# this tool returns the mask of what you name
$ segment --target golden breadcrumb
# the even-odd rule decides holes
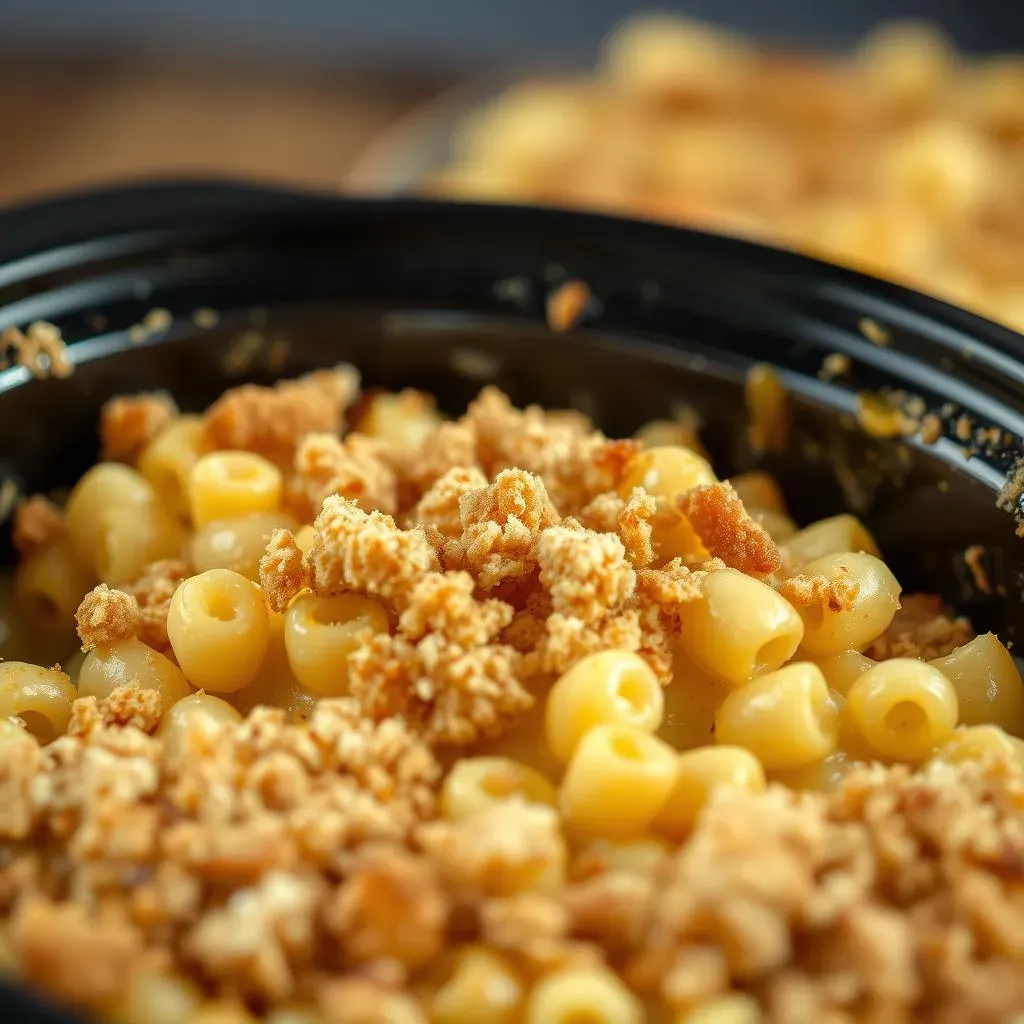
[[[144,732],[153,732],[159,723],[164,709],[159,689],[142,689],[133,682],[115,687],[106,698],[85,697],[74,702],[67,735],[86,738],[96,729],[102,726],[131,726]]]
[[[923,442],[930,445],[935,443],[942,437],[943,431],[943,424],[941,419],[933,413],[928,413],[921,420],[921,430],[920,435]]]
[[[164,651],[170,647],[166,625],[170,602],[177,587],[193,573],[192,567],[182,560],[170,559],[148,564],[140,578],[128,587],[128,591],[137,600],[140,610],[138,636],[142,641],[157,650]]]
[[[976,634],[969,620],[964,617],[950,618],[942,598],[933,594],[911,594],[901,596],[901,605],[888,629],[870,645],[864,653],[876,660],[905,657],[928,659],[943,657],[974,638]]]
[[[133,595],[120,590],[112,589],[101,583],[85,595],[76,612],[76,624],[83,651],[87,652],[95,648],[137,635],[141,621],[140,605]]]
[[[462,422],[474,432],[476,446],[475,461],[490,477],[502,469],[518,469],[535,474],[541,478],[556,509],[563,515],[575,514],[597,495],[617,488],[624,477],[627,464],[640,446],[637,442],[626,440],[612,441],[594,429],[587,419],[579,415],[559,416],[532,405],[520,410],[513,407],[506,395],[494,387],[486,387],[470,406]]]
[[[466,745],[483,736],[497,736],[507,727],[510,719],[532,706],[533,698],[519,683],[519,653],[506,645],[489,645],[469,653],[431,634],[418,643],[386,634],[373,637],[349,657],[349,687],[369,715],[378,720],[397,714],[414,723],[428,744]]]
[[[782,560],[777,546],[765,529],[749,515],[732,485],[728,483],[718,482],[695,487],[678,498],[678,507],[688,520],[704,546],[714,557],[718,557],[728,566],[749,574],[769,574],[781,567]]]
[[[423,494],[437,481],[453,470],[481,470],[477,455],[477,437],[473,425],[463,420],[452,422],[444,422],[424,439],[406,465],[409,482],[417,493]]]
[[[289,504],[296,517],[303,522],[313,519],[319,511],[324,498],[331,495],[338,495],[353,502],[365,511],[376,510],[394,515],[398,508],[397,477],[384,456],[388,447],[384,442],[361,434],[352,434],[343,440],[331,434],[311,432],[301,440],[295,453],[294,474],[290,482]]]
[[[17,950],[20,973],[26,982],[46,991],[59,1001],[71,1003],[93,1010],[99,1010],[112,1005],[137,966],[144,947],[142,936],[129,922],[113,917],[105,917],[97,910],[91,911],[79,902],[57,903],[40,894],[29,896],[21,901],[11,923],[11,944]]]
[[[617,533],[622,541],[631,564],[638,569],[650,565],[655,557],[653,538],[655,526],[669,528],[673,521],[678,521],[680,515],[662,498],[657,498],[647,493],[641,488],[634,488],[629,497],[625,499],[615,492],[607,492],[597,496],[580,512],[579,521],[585,527],[600,533]]]
[[[298,546],[293,533],[284,529],[275,529],[259,562],[260,583],[269,608],[277,612],[284,612],[293,599],[310,584],[310,572],[303,553]]]
[[[570,938],[571,918],[561,900],[555,896],[533,891],[525,891],[506,896],[488,898],[482,904],[479,912],[481,936],[485,944],[507,957],[527,976],[541,975],[570,966],[593,966],[601,964],[601,951],[593,945]]]
[[[442,878],[456,896],[466,900],[506,896],[547,885],[556,886],[564,880],[568,854],[557,811],[545,805],[531,804],[519,799],[510,799],[463,820],[430,822],[420,826],[416,837],[420,846],[438,865]]]
[[[400,603],[423,574],[439,568],[438,557],[422,529],[400,530],[390,516],[377,512],[366,513],[353,503],[338,496],[328,496],[314,524],[314,544],[308,560],[311,570],[313,590],[322,595],[354,591]]]
[[[427,1024],[427,1018],[412,995],[396,990],[387,984],[354,974],[347,977],[326,981],[318,993],[317,1007],[325,1024]]]
[[[591,291],[584,281],[570,280],[561,284],[546,297],[546,316],[549,327],[556,333],[565,333],[578,325],[592,299]]]
[[[680,558],[676,558],[657,569],[641,569],[637,574],[637,592],[661,608],[684,605],[693,601],[699,600],[702,594],[702,581],[706,574],[704,570],[691,570]]]
[[[904,1020],[1006,1022],[1024,1003],[1024,980],[1018,969],[1024,950],[1019,941],[1004,941],[1024,924],[1024,913],[1010,893],[1024,865],[1019,815],[1024,799],[1021,775],[997,763],[954,770],[940,764],[915,775],[904,767],[863,769],[849,777],[835,794],[796,794],[776,786],[763,795],[724,794],[706,810],[692,836],[673,857],[671,873],[657,889],[626,974],[639,985],[656,988],[669,1002],[678,997],[680,961],[710,946],[724,962],[707,972],[710,990],[698,993],[705,998],[740,984],[761,996],[770,1021],[823,1020],[831,1010],[859,1015],[884,1007]],[[809,1017],[790,1016],[798,995]],[[683,991],[692,998],[693,971]]]
[[[610,491],[595,496],[580,512],[575,518],[586,529],[601,533],[613,533],[617,532],[620,516],[626,504],[626,500],[616,492]]]
[[[62,510],[43,495],[36,494],[19,503],[14,510],[11,536],[14,547],[24,558],[41,550],[65,534],[66,524]]]
[[[472,578],[463,573],[425,575],[406,597],[406,607],[399,620],[399,634],[368,637],[349,658],[349,681],[352,694],[359,699],[365,712],[377,720],[397,715],[414,724],[428,744],[468,744],[483,736],[498,736],[517,715],[529,709],[535,700],[520,683],[520,653],[511,646],[496,642],[500,631],[512,621],[513,609],[501,601],[474,602]]]
[[[146,445],[158,435],[178,414],[178,407],[170,395],[164,392],[156,392],[114,397],[101,407],[99,430],[101,446],[101,459],[133,463]]]
[[[653,623],[636,609],[629,609],[592,623],[571,615],[552,613],[527,632],[524,639],[528,639],[527,653],[523,663],[523,674],[529,677],[551,677],[563,673],[584,657],[608,649],[624,650],[648,656],[656,673],[665,683],[672,678],[671,659],[663,650],[660,624],[656,618]],[[517,639],[513,634],[509,642]]]
[[[0,371],[13,363],[26,369],[38,379],[54,378],[65,379],[71,376],[74,370],[74,364],[58,327],[45,321],[35,321],[23,332],[17,327],[9,327],[0,332]]]
[[[982,594],[991,595],[993,591],[993,587],[985,566],[985,548],[981,545],[976,544],[966,547],[964,554],[964,561],[971,573],[975,586]]]
[[[481,589],[490,590],[504,582],[529,576],[537,569],[537,544],[540,531],[559,522],[560,517],[551,503],[543,483],[538,477],[520,470],[501,470],[491,485],[462,495],[459,504],[462,532],[458,544],[446,548],[447,557],[470,569]]]
[[[353,367],[342,365],[333,370],[317,371],[299,379],[280,381],[272,388],[246,384],[228,391],[207,410],[205,421],[207,435],[214,448],[253,451],[282,466],[289,465],[300,442],[307,434],[320,432],[338,435],[342,430],[344,412],[358,395],[359,374]]]
[[[434,527],[445,539],[456,539],[461,536],[463,528],[460,507],[461,497],[487,487],[487,479],[481,471],[474,467],[454,467],[436,479],[420,498],[413,512],[413,522],[425,527]]]
[[[796,607],[820,606],[835,612],[847,610],[853,607],[860,590],[859,586],[845,567],[841,567],[834,576],[830,576],[801,573],[788,578],[780,583],[778,589],[779,594]]]
[[[452,643],[467,650],[491,642],[511,620],[513,615],[513,608],[501,600],[491,599],[479,601],[474,598],[474,580],[467,572],[448,572],[442,573],[426,573],[409,592],[407,603],[398,620],[398,632],[409,639],[420,640],[430,633],[439,634]]]
[[[623,605],[633,594],[637,575],[626,558],[625,546],[615,534],[600,534],[585,530],[571,520],[569,525],[554,526],[542,531],[537,544],[537,557],[540,568],[540,581],[550,595],[554,612],[578,618],[587,623],[596,623]]]
[[[648,566],[653,562],[655,554],[652,540],[653,534],[652,522],[659,513],[659,501],[641,488],[634,488],[617,518],[617,530],[625,548],[628,560],[638,569]]]
[[[396,844],[375,843],[361,846],[349,863],[350,876],[334,893],[324,912],[326,926],[338,942],[344,957],[355,964],[374,964],[383,961],[398,964],[404,969],[415,969],[434,959],[443,950],[451,900],[441,885],[436,864]]]

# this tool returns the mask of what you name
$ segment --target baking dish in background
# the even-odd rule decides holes
[[[957,53],[939,31],[921,24],[885,24],[846,55],[783,50],[672,16],[657,15],[629,20],[611,35],[593,72],[524,68],[517,77],[478,82],[432,102],[377,140],[354,169],[348,185],[360,192],[420,191],[454,198],[566,205],[705,228],[767,241],[905,283],[1019,328],[1024,327],[1024,223],[1019,215],[1024,147],[1024,60],[1014,55],[979,58]]]
[[[0,372],[0,478],[14,496],[66,486],[96,459],[95,423],[102,402],[119,393],[163,388],[187,409],[201,410],[225,389],[245,380],[265,382],[345,360],[358,364],[370,385],[413,386],[435,393],[447,411],[459,411],[484,383],[497,383],[517,402],[583,409],[610,435],[624,435],[686,402],[704,419],[703,438],[724,475],[761,465],[779,478],[801,523],[851,508],[866,521],[905,588],[937,591],[981,629],[996,629],[1004,641],[1020,639],[1023,559],[1012,516],[996,508],[996,495],[1024,450],[1024,341],[1013,332],[895,285],[805,258],[734,239],[586,213],[410,200],[346,200],[197,182],[96,193],[6,213],[0,219],[0,330],[45,318],[61,328],[76,368],[70,379],[36,379],[20,366]],[[795,421],[789,450],[757,461],[745,441],[744,380],[758,362],[773,364],[789,393]],[[857,423],[859,394],[904,392],[903,405],[941,417],[939,438],[869,436]],[[594,298],[579,326],[557,336],[546,326],[545,307],[550,291],[569,278],[586,281]],[[154,307],[170,312],[170,323],[141,337],[137,327]],[[821,372],[829,355],[847,356],[850,370],[835,377]],[[981,546],[984,574],[971,573],[964,552]],[[3,565],[12,559],[5,526],[0,526]]]

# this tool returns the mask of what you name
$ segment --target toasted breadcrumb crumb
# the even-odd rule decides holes
[[[60,331],[55,325],[44,321],[38,321],[29,325],[25,333],[15,327],[9,327],[0,332],[0,370],[7,368],[12,358],[15,365],[22,366],[38,379],[54,378],[65,379],[73,375],[74,365]]]
[[[163,392],[114,397],[101,407],[99,428],[101,447],[101,459],[133,463],[146,445],[158,435],[178,414],[178,408],[171,396]]]
[[[46,990],[59,1000],[98,1010],[112,1004],[136,968],[143,949],[142,935],[128,922],[112,918],[104,920],[100,914],[76,903],[55,903],[40,895],[24,899],[12,921],[11,943],[17,949],[22,976],[28,983]]]
[[[541,532],[537,546],[537,556],[540,569],[540,581],[551,597],[553,611],[593,623],[607,616],[608,612],[619,608],[633,595],[637,576],[626,558],[625,546],[615,534],[600,534],[589,531],[570,521],[570,525],[553,526]]]
[[[314,544],[309,556],[312,588],[318,593],[328,595],[351,590],[392,601],[399,605],[424,573],[440,569],[437,556],[422,528],[400,530],[390,516],[375,511],[368,514],[340,496],[328,496],[314,524]]]
[[[564,333],[577,326],[584,314],[592,298],[591,289],[581,280],[571,280],[563,283],[548,295],[546,303],[547,323],[553,332]]]
[[[637,591],[645,597],[659,606],[680,606],[700,599],[702,592],[702,581],[706,574],[703,570],[691,570],[680,558],[676,558],[657,569],[644,569],[637,573]]]
[[[803,573],[795,575],[781,582],[778,588],[778,593],[797,608],[817,606],[836,612],[847,610],[853,607],[859,593],[859,587],[845,567],[841,567],[833,577]]]
[[[731,484],[717,482],[712,484],[695,487],[678,498],[678,507],[687,518],[706,549],[715,557],[719,558],[728,566],[749,574],[769,574],[781,567],[782,560],[777,546],[764,528],[751,517]]]
[[[185,561],[173,559],[158,561],[147,565],[141,577],[128,587],[128,591],[138,602],[140,613],[138,636],[140,640],[157,650],[164,651],[170,647],[166,625],[171,600],[177,587],[192,574],[192,567]]]
[[[317,515],[325,497],[338,495],[354,503],[367,512],[375,510],[394,515],[398,509],[398,492],[395,472],[384,457],[387,447],[384,442],[359,434],[351,434],[343,441],[331,434],[311,433],[303,437],[296,450],[291,491],[293,510],[300,521],[308,521]]]
[[[214,448],[253,451],[282,466],[289,465],[301,440],[309,433],[340,434],[344,412],[358,394],[359,374],[353,367],[342,365],[333,370],[317,371],[299,379],[281,381],[271,388],[246,384],[228,391],[210,407],[205,416],[206,432]]]
[[[821,369],[818,375],[823,380],[830,381],[849,373],[852,365],[850,358],[842,353],[829,353],[823,361]]]
[[[487,899],[481,904],[480,915],[481,934],[485,943],[508,957],[528,976],[542,974],[572,966],[595,966],[601,963],[601,952],[593,945],[570,938],[571,917],[558,898],[539,892],[526,891],[507,896]]]
[[[134,682],[116,687],[106,698],[85,697],[75,701],[67,735],[87,739],[93,731],[103,726],[130,726],[143,732],[152,732],[159,724],[163,708],[160,692],[156,689],[144,689]]]
[[[901,596],[901,605],[888,629],[869,646],[864,653],[876,660],[905,657],[929,660],[944,656],[973,639],[976,634],[969,621],[965,617],[952,618],[947,615],[944,603],[937,594],[911,594]]]
[[[476,444],[476,457],[471,464],[478,464],[490,477],[502,469],[519,469],[539,476],[544,483],[551,501],[562,515],[575,514],[598,494],[616,489],[624,477],[627,464],[640,446],[636,441],[611,441],[598,431],[583,416],[561,417],[532,405],[520,410],[513,407],[506,396],[496,388],[486,386],[470,407],[461,422],[474,433]]]
[[[498,736],[515,716],[529,709],[535,700],[520,683],[520,654],[513,647],[495,642],[501,630],[512,621],[513,608],[497,600],[477,604],[472,598],[472,578],[462,573],[425,575],[406,596],[406,607],[399,620],[399,634],[370,637],[349,658],[350,688],[368,714],[378,720],[397,714],[419,726],[426,743],[465,745],[482,736]]]
[[[19,503],[14,509],[12,528],[12,544],[23,558],[40,551],[65,534],[66,524],[62,510],[43,495],[36,494]]]
[[[462,531],[458,544],[449,555],[470,569],[481,589],[491,590],[503,582],[531,575],[537,568],[537,546],[541,531],[559,522],[560,517],[548,497],[545,486],[538,476],[518,470],[501,470],[492,484],[460,496],[459,508]]]
[[[337,939],[346,958],[357,965],[391,960],[404,969],[414,969],[432,960],[442,951],[451,901],[441,886],[436,864],[395,844],[365,844],[354,855],[349,865],[350,875],[333,895],[324,913],[327,927]]]
[[[534,698],[520,685],[518,672],[519,654],[513,648],[494,644],[470,653],[430,636],[418,644],[385,634],[371,639],[349,657],[350,691],[359,698],[367,713],[378,720],[399,715],[415,724],[430,745],[466,745],[483,736],[499,736],[510,720],[530,707]]]
[[[140,604],[132,594],[110,588],[102,582],[84,597],[76,612],[76,624],[83,651],[87,652],[95,648],[137,635],[141,622]]]
[[[626,552],[626,557],[635,568],[642,568],[651,564],[655,556],[652,539],[653,535],[652,523],[659,511],[659,501],[639,488],[634,488],[617,518],[617,530]]]
[[[504,897],[535,888],[545,879],[556,885],[563,879],[567,859],[567,850],[556,809],[543,805],[531,804],[519,799],[513,799],[461,820],[428,822],[419,828],[417,838],[419,845],[438,865],[442,878],[456,896],[472,900],[484,897]]]
[[[427,1024],[427,1018],[413,997],[401,991],[397,991],[369,978],[352,975],[338,980],[327,981],[319,991],[317,1004],[325,1024]]]
[[[943,431],[943,427],[941,419],[933,413],[928,413],[921,420],[921,440],[925,443],[930,445],[934,444],[941,438]]]
[[[259,578],[268,606],[276,612],[284,612],[292,600],[310,584],[310,572],[303,553],[299,548],[292,533],[284,529],[275,529],[259,562]]]
[[[858,325],[862,335],[874,344],[883,347],[889,345],[891,340],[887,331],[873,319],[865,317],[860,320]]]
[[[435,480],[418,501],[413,513],[413,521],[419,525],[434,527],[445,539],[454,540],[461,536],[463,528],[460,503],[463,496],[487,487],[488,481],[482,472],[474,467],[454,467]]]
[[[426,493],[436,481],[453,471],[481,471],[482,467],[478,461],[476,432],[472,425],[464,420],[444,422],[425,438],[413,456],[407,461],[408,480],[420,495]],[[486,483],[486,475],[482,474]]]
[[[972,545],[967,547],[964,553],[964,561],[970,571],[976,587],[981,593],[988,595],[993,593],[993,588],[984,564],[985,548],[980,545]]]

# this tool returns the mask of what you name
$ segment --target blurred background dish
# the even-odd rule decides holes
[[[39,0],[0,6],[0,124],[6,144],[0,171],[0,204],[125,178],[202,172],[316,188],[387,192],[415,189],[447,195],[588,206],[745,234],[835,259],[904,282],[1024,329],[1024,61],[998,53],[1024,53],[1024,7],[997,2],[868,3],[824,6],[801,0],[765,5],[743,0],[698,0],[665,4],[673,13],[652,15],[627,0],[569,0],[565,3],[386,0],[367,5],[344,0],[182,0],[177,2]],[[896,16],[920,21],[877,29]]]
[[[355,187],[418,187],[435,195],[584,207],[690,225],[771,242],[896,280],[1024,330],[1024,59],[1010,56],[969,57],[959,54],[948,36],[924,21],[882,24],[844,54],[783,51],[680,16],[659,14],[630,19],[609,37],[592,72],[573,76],[527,75],[456,115],[459,93],[434,104],[365,153],[352,180]]]

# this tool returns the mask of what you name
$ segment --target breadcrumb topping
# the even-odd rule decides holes
[[[290,497],[293,510],[301,522],[315,517],[326,497],[334,494],[353,502],[365,511],[377,510],[392,515],[398,511],[397,476],[384,457],[388,446],[383,442],[361,434],[352,434],[343,440],[331,434],[313,433],[305,436],[300,442],[296,451]]]
[[[95,648],[137,635],[141,622],[140,604],[132,594],[113,589],[101,583],[86,595],[76,611],[76,624],[83,651],[87,652]]]
[[[280,642],[247,693],[221,695],[247,714],[238,721],[199,693],[170,718],[158,690],[122,684],[104,699],[75,699],[65,733],[46,746],[15,724],[0,729],[0,952],[25,981],[88,1013],[124,1020],[124,994],[157,979],[196,994],[190,1021],[308,1018],[309,1024],[424,1024],[438,1015],[430,1000],[465,947],[486,951],[528,991],[546,973],[570,966],[613,971],[654,1015],[681,1019],[739,993],[761,1023],[1007,1024],[1024,1005],[1024,772],[1002,752],[974,763],[852,767],[830,792],[801,792],[775,784],[755,794],[718,787],[682,839],[646,831],[634,856],[576,831],[566,808],[490,790],[484,811],[455,811],[445,777],[459,756],[512,756],[556,783],[562,770],[543,748],[545,696],[555,679],[590,654],[612,650],[638,653],[666,687],[665,738],[691,713],[710,724],[719,697],[684,692],[690,677],[673,663],[688,639],[682,629],[710,574],[730,568],[765,577],[794,605],[849,609],[859,595],[850,575],[774,577],[781,553],[727,482],[700,487],[670,501],[621,484],[638,442],[611,442],[577,411],[517,410],[497,389],[485,389],[461,419],[440,425],[399,457],[384,442],[356,433],[341,437],[341,411],[356,391],[341,371],[263,389],[236,389],[207,417],[208,428],[280,463],[303,535],[275,529],[259,563],[268,608],[282,613],[298,593],[366,595],[384,605],[388,631],[365,630],[346,657],[347,697],[306,699],[302,716],[258,701],[300,687]],[[76,620],[85,650],[133,635],[171,656],[165,624],[171,599],[191,565],[156,561],[125,592],[99,585],[82,600]],[[889,628],[864,652],[871,658],[942,656],[972,637],[970,622],[950,617],[938,596],[907,596]],[[24,551],[38,550],[65,529],[59,509],[37,496],[19,510],[15,533]],[[657,538],[685,516],[711,557],[663,561]]]
[[[26,557],[40,551],[65,534],[66,524],[62,510],[43,495],[36,494],[19,503],[14,510],[12,526],[12,543],[21,556]]]
[[[424,531],[417,527],[407,530],[400,530],[392,517],[377,511],[367,513],[340,496],[330,496],[325,499],[314,524],[314,543],[308,559],[312,586],[317,593],[326,595],[354,591],[391,601],[399,605],[424,573],[439,569],[437,556]]]
[[[623,542],[615,534],[600,534],[587,531],[572,520],[568,525],[552,526],[540,535],[537,552],[541,583],[550,594],[553,612],[577,618],[586,623],[593,623],[607,617],[609,610],[620,609],[632,595],[636,584],[636,573],[628,562]]]
[[[163,392],[114,397],[101,407],[99,430],[101,446],[101,456],[103,460],[133,463],[146,445],[158,435],[178,414],[178,407],[170,395]]]
[[[38,379],[54,378],[65,379],[72,375],[74,366],[59,328],[45,321],[35,321],[23,333],[18,327],[9,327],[0,332],[0,370],[5,369],[13,363],[26,369]]]
[[[464,496],[488,487],[488,480],[477,467],[453,467],[436,479],[420,498],[413,512],[413,520],[424,527],[433,529],[445,539],[454,540],[461,536],[463,528],[461,508],[461,500]]]
[[[911,594],[901,596],[901,605],[888,629],[864,652],[875,660],[894,658],[920,658],[926,660],[943,657],[974,638],[975,633],[969,620],[964,617],[953,618],[948,615],[943,600],[936,594]]]
[[[584,281],[571,280],[563,283],[548,295],[546,302],[546,314],[549,327],[557,333],[565,333],[579,324],[592,299],[591,291]]]
[[[192,568],[187,562],[175,559],[154,562],[147,565],[140,578],[128,587],[128,591],[138,603],[140,617],[137,637],[156,650],[165,651],[170,647],[166,625],[171,599],[178,586],[192,574]]]
[[[533,474],[514,469],[500,471],[492,484],[463,494],[459,500],[459,514],[462,531],[458,542],[445,548],[446,561],[467,567],[473,574],[479,587],[490,591],[503,582],[527,577],[536,571],[538,563],[538,541],[543,530],[559,522],[560,518],[549,498],[542,480]]]
[[[728,566],[749,574],[769,574],[780,568],[782,560],[777,546],[764,528],[749,515],[732,484],[717,482],[693,488],[678,498],[678,506],[689,521],[704,546],[714,557],[718,557]]]
[[[294,380],[284,380],[269,388],[255,385],[244,385],[228,391],[211,406],[205,417],[206,432],[214,448],[253,451],[282,466],[289,465],[299,444],[306,435],[313,433],[340,434],[344,413],[356,398],[359,388],[359,374],[352,366],[343,365],[331,370],[318,371]]]
[[[797,607],[807,607],[820,606],[834,612],[844,611],[853,607],[859,593],[859,586],[853,579],[848,569],[842,567],[832,576],[802,573],[790,577],[779,584],[778,590],[781,596]]]
[[[268,605],[273,611],[284,612],[292,600],[310,584],[310,572],[303,553],[299,548],[292,533],[284,529],[275,529],[259,562],[260,582]]]

